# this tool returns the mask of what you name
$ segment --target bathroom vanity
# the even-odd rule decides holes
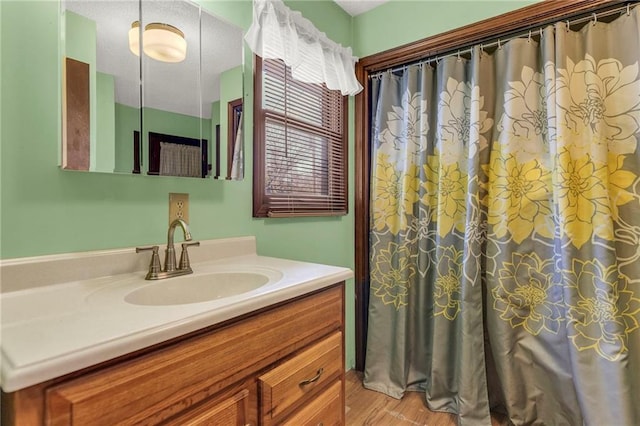
[[[349,269],[259,256],[255,255],[255,239],[245,238],[204,242],[192,255],[195,283],[217,278],[215,274],[263,273],[269,281],[255,289],[214,299],[171,305],[164,299],[152,299],[151,304],[123,302],[129,294],[157,282],[143,281],[144,271],[66,282],[64,270],[48,275],[63,282],[11,291],[2,294],[2,308],[6,306],[8,323],[3,322],[2,364],[2,425],[82,425],[145,424],[206,425],[344,424],[344,280],[353,276]],[[45,312],[42,321],[20,314],[20,302],[38,304],[43,292],[50,301],[57,290],[59,295],[81,293],[75,300],[81,305],[75,314],[68,309],[74,304],[72,296],[62,303],[65,312]],[[19,275],[30,262],[3,262],[3,279]],[[68,325],[79,321],[95,333],[80,333]],[[67,258],[44,262],[42,268],[54,268],[57,261],[74,263],[79,259]],[[189,276],[165,280],[182,280],[187,292]],[[115,316],[105,318],[100,315],[110,309]],[[112,256],[127,256],[123,251],[113,251]],[[35,329],[46,324],[46,334]],[[119,319],[110,332],[108,323]]]

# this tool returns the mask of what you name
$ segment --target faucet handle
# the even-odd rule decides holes
[[[179,265],[179,269],[182,270],[186,270],[191,269],[190,266],[190,262],[188,254],[188,250],[187,250],[189,246],[199,246],[201,242],[195,241],[197,242],[186,242],[182,243],[182,250]]]
[[[160,247],[156,245],[155,246],[143,247],[136,247],[136,253],[139,253],[143,251],[152,251],[151,260],[149,266],[149,270],[145,279],[149,280],[158,278],[158,274],[161,270],[160,258],[158,252]]]

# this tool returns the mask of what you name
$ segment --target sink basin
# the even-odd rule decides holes
[[[254,290],[268,283],[269,277],[260,273],[250,272],[217,272],[199,275],[190,275],[158,281],[130,292],[124,298],[126,302],[136,305],[146,305],[153,306],[189,304],[209,301],[241,294]]]

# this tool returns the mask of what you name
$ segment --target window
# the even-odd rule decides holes
[[[338,92],[327,89],[325,85],[303,83],[292,79],[290,69],[280,60],[264,60],[256,56],[254,130],[254,184],[253,217],[280,217],[342,215],[347,214],[347,132],[346,127],[347,99]]]

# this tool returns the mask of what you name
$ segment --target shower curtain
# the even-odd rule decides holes
[[[490,408],[505,411],[513,424],[576,425],[640,425],[640,153],[637,146],[640,135],[640,9],[632,9],[609,23],[591,21],[575,32],[563,22],[541,29],[539,41],[526,37],[502,43],[490,54],[474,46],[469,60],[455,55],[427,64],[409,65],[398,71],[383,73],[372,80],[370,227],[370,299],[364,386],[400,398],[406,390],[424,391],[430,409],[457,413],[460,425],[490,425]]]

